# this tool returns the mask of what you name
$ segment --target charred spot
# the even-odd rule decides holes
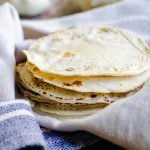
[[[53,89],[56,90],[56,88],[57,87],[53,86]]]
[[[73,85],[80,86],[82,85],[82,81],[77,81],[79,80],[75,81],[71,84]]]
[[[92,98],[96,98],[98,96],[96,94],[92,94],[91,97]]]
[[[39,94],[35,92],[30,92],[36,96],[40,95]]]
[[[65,86],[71,86],[71,84],[69,83],[64,83]]]
[[[58,99],[63,99],[60,97],[54,97]]]
[[[34,72],[38,71],[38,68],[34,67],[33,70]]]
[[[75,81],[72,83],[64,83],[65,86],[73,86],[71,85],[81,86],[82,85],[82,81],[77,81],[79,80]]]
[[[43,94],[46,94],[46,92],[43,92]]]
[[[83,100],[83,98],[79,98],[76,100]]]

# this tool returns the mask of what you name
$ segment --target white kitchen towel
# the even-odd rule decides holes
[[[19,42],[23,40],[23,35],[21,26],[18,17],[17,12],[16,15],[14,10],[11,6],[9,7],[8,8],[6,3],[0,10],[1,17],[0,20],[0,83],[1,87],[0,94],[0,101],[5,100],[11,100],[15,99],[14,84],[14,75],[15,59],[14,55],[15,47],[15,43],[16,45],[18,41]],[[16,31],[17,28],[17,33]],[[13,13],[10,13],[11,12]],[[9,44],[6,44],[7,43]]]
[[[150,91],[150,82],[148,82],[140,92],[128,98],[123,99],[122,101],[118,101],[112,104],[93,116],[83,119],[79,119],[63,121],[48,117],[39,115],[36,114],[37,121],[43,126],[52,129],[64,131],[69,131],[84,130],[95,134],[114,143],[118,144],[128,149],[140,149],[144,150],[150,149]],[[26,20],[22,21],[22,23],[26,32],[28,31],[28,37],[33,38],[31,37],[37,38],[39,34],[40,36],[57,30],[61,28],[74,26],[82,24],[90,23],[107,24],[128,29],[137,33],[143,37],[146,41],[150,43],[150,11],[149,7],[150,5],[150,1],[146,0],[135,0],[131,1],[129,0],[125,0],[125,1],[114,4],[100,8],[93,9],[93,10],[65,17],[49,20],[38,20],[32,21]],[[21,43],[20,45],[17,47],[21,47]]]
[[[15,70],[14,72],[15,66],[15,55],[14,57],[15,49],[15,44],[17,44],[17,42],[21,42],[23,39],[22,29],[18,15],[16,11],[12,6],[8,4],[4,4],[3,6],[0,6],[0,149],[3,150],[13,150],[30,147],[40,149],[44,149],[44,148],[46,144],[42,135],[42,133],[36,121],[31,109],[30,103],[24,100],[16,99],[15,98]]]

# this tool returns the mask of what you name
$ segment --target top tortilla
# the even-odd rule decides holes
[[[86,25],[73,28],[66,29],[53,33],[46,37],[40,39],[36,42],[30,47],[29,51],[25,51],[28,61],[35,65],[37,67],[43,72],[59,75],[66,76],[100,76],[104,75],[115,76],[119,76],[136,75],[148,70],[150,67],[150,54],[149,47],[143,40],[133,33],[129,32],[125,30],[114,28],[107,26],[92,26]]]
[[[27,61],[26,66],[30,72],[31,72],[34,77],[41,79],[45,82],[53,85],[58,87],[72,90],[80,92],[86,92],[105,93],[123,93],[131,91],[139,87],[145,83],[148,79],[150,76],[150,71],[145,72],[141,74],[133,76],[123,76],[119,77],[115,76],[89,76],[91,77],[85,76],[61,76],[48,73],[41,72],[39,69],[29,62],[28,63]]]

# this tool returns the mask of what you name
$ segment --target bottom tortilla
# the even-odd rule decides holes
[[[32,108],[35,113],[36,111],[36,113],[41,115],[48,116],[62,120],[71,119],[81,118],[89,116],[96,113],[102,109],[103,108],[92,109],[88,109],[75,111],[71,110],[65,110],[53,109],[55,108],[51,109],[47,106],[46,108],[43,104],[37,104],[37,102],[30,101],[32,104]]]
[[[30,103],[34,112],[41,115],[48,116],[59,119],[60,120],[72,119],[81,118],[91,115],[99,111],[104,108],[104,107],[108,105],[108,103],[89,104],[75,103],[77,104],[59,103],[59,102],[47,99],[46,99],[40,95],[37,95],[39,94],[33,92],[28,89],[27,89],[20,84],[18,82],[17,86],[18,86],[21,93]]]
[[[107,103],[95,103],[91,104],[81,103],[76,103],[72,104],[66,103],[61,103],[53,100],[47,99],[46,99],[40,95],[38,95],[32,91],[26,89],[20,85],[18,85],[19,88],[21,93],[24,97],[30,101],[34,102],[34,103],[39,105],[37,106],[39,106],[43,105],[42,106],[47,108],[48,109],[59,109],[57,110],[61,111],[59,110],[64,111],[66,112],[67,110],[70,111],[76,111],[80,110],[80,111],[84,110],[84,111],[88,109],[103,108],[109,104]]]

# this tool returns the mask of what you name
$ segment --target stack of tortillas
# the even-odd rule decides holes
[[[93,114],[111,103],[133,94],[139,90],[148,79],[150,75],[150,50],[148,45],[143,40],[133,33],[120,29],[113,28],[108,26],[94,26],[87,25],[78,27],[65,29],[51,34],[48,36],[40,39],[31,46],[28,51],[24,51],[27,57],[27,61],[17,65],[17,84],[21,92],[33,105],[33,110],[41,114],[44,114],[63,119],[68,118],[81,117]]]

